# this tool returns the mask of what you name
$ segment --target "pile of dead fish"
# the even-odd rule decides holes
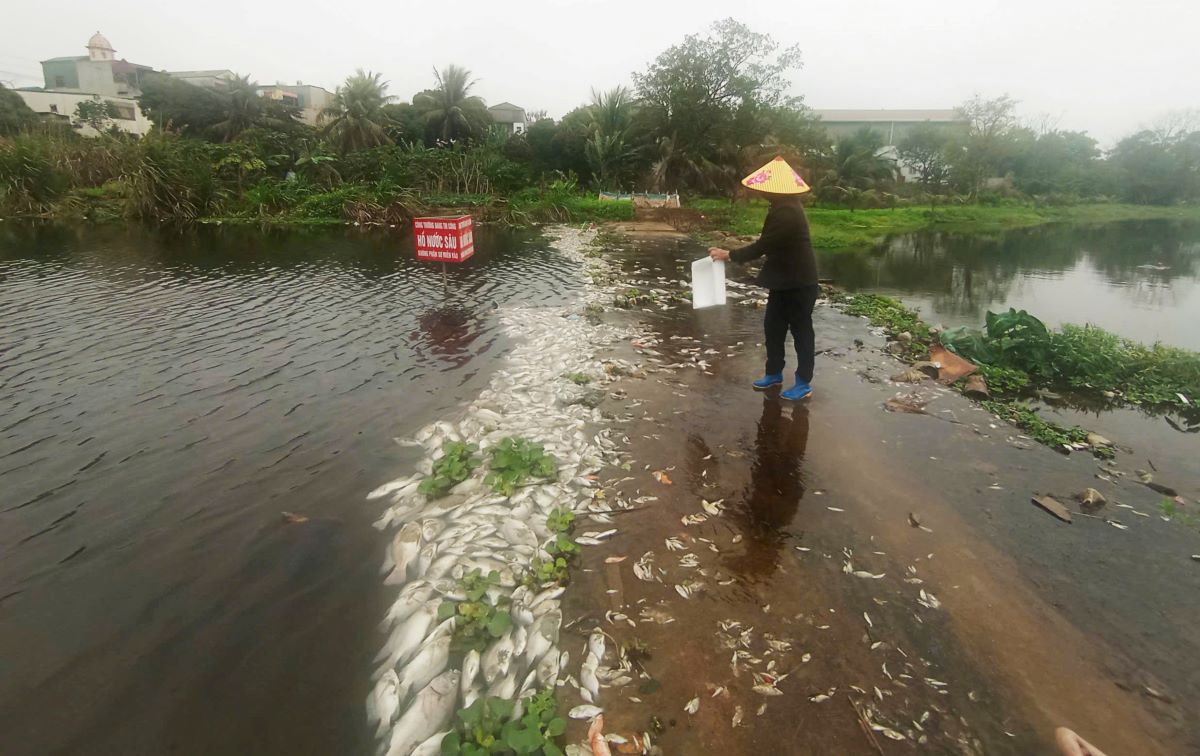
[[[504,333],[518,343],[484,391],[456,419],[436,421],[402,443],[421,446],[426,452],[414,475],[379,486],[367,498],[387,501],[387,508],[375,527],[396,530],[384,565],[387,585],[398,586],[398,593],[381,626],[388,638],[377,658],[376,683],[367,700],[368,716],[387,755],[439,754],[441,740],[453,726],[455,712],[482,696],[522,699],[556,683],[569,655],[559,647],[561,587],[537,591],[520,584],[535,558],[549,558],[543,549],[552,538],[546,518],[556,508],[579,510],[592,502],[595,482],[588,477],[616,458],[616,445],[597,410],[579,398],[587,390],[565,376],[583,373],[597,386],[610,374],[594,355],[597,349],[629,335],[612,326],[591,323],[579,314],[583,305],[609,295],[587,282],[581,302],[573,308],[509,307],[499,314]],[[511,497],[496,493],[484,481],[486,464],[440,499],[430,500],[417,489],[450,440],[477,444],[484,459],[505,437],[522,437],[541,444],[558,463],[556,478],[520,487]],[[449,669],[454,618],[437,623],[437,610],[444,600],[463,601],[459,580],[474,569],[500,574],[499,584],[488,589],[492,604],[508,598],[513,626],[481,653],[471,651],[458,669]],[[582,254],[593,235],[563,228],[552,233],[555,250],[584,264],[597,265]]]

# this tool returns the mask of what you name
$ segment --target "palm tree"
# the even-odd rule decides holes
[[[879,181],[894,178],[896,169],[894,161],[880,154],[885,146],[881,135],[868,127],[864,127],[850,136],[842,138],[836,143],[833,154],[833,184],[843,188],[870,189]]]
[[[413,103],[424,115],[428,131],[436,141],[448,143],[482,137],[490,120],[484,101],[479,97],[468,94],[475,83],[469,71],[452,63],[442,71],[434,70],[437,88],[423,92],[414,97]]]
[[[633,117],[636,104],[628,89],[619,86],[604,92],[592,90],[592,105],[588,108],[591,132],[585,144],[585,156],[601,189],[612,189],[621,179],[641,151],[634,141],[632,130]]]
[[[386,94],[388,83],[382,80],[381,74],[368,72],[358,69],[355,74],[348,77],[342,86],[338,87],[331,105],[322,111],[321,122],[325,124],[323,134],[333,142],[342,153],[388,144],[392,142],[385,129],[388,120],[382,108],[393,99]]]
[[[234,140],[245,130],[259,124],[262,120],[264,111],[263,100],[257,93],[258,85],[250,80],[249,76],[237,76],[234,80],[227,85],[222,101],[223,119],[212,126],[213,131],[226,142]]]

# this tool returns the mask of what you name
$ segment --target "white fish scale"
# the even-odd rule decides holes
[[[506,697],[531,694],[535,686],[554,685],[569,656],[556,647],[562,620],[557,587],[534,594],[516,582],[551,534],[545,518],[556,507],[580,512],[591,500],[596,485],[585,477],[618,457],[610,429],[592,430],[605,422],[599,410],[577,402],[588,391],[562,379],[566,373],[584,373],[601,382],[608,379],[605,364],[594,358],[594,349],[630,336],[630,331],[590,323],[566,309],[517,306],[500,311],[501,328],[516,344],[503,367],[457,419],[441,419],[417,431],[412,439],[426,451],[413,476],[395,479],[371,492],[391,503],[376,528],[400,527],[414,522],[420,534],[420,549],[408,561],[410,585],[420,580],[421,592],[404,586],[404,603],[398,598],[391,610],[392,635],[380,658],[414,659],[396,670],[400,680],[412,684],[437,675],[393,722],[388,753],[433,753],[455,709],[486,693]],[[414,615],[435,610],[444,596],[462,601],[461,589],[449,576],[461,575],[475,566],[485,571],[501,567],[501,585],[488,591],[490,600],[509,596],[516,625],[480,654],[467,655],[460,684],[459,671],[441,672],[440,651],[452,621],[429,630],[422,645],[398,636],[402,627],[414,635]],[[510,499],[496,495],[482,482],[487,472],[483,467],[454,488],[451,496],[429,503],[416,490],[449,440],[474,443],[485,453],[510,436],[521,436],[540,444],[558,460],[554,479],[528,482]],[[601,265],[582,254],[595,234],[563,228],[550,231],[554,249],[586,268]],[[583,676],[590,693],[599,696],[596,668],[599,658],[589,653]],[[583,303],[611,300],[611,293],[590,284],[584,274]],[[430,691],[448,675],[454,675],[453,691],[444,695]],[[603,656],[603,638],[594,638],[591,646]]]

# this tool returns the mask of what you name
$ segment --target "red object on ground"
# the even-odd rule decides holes
[[[471,215],[454,217],[427,217],[414,219],[414,233],[416,248],[416,256],[417,260],[460,263],[474,255],[473,226]]]

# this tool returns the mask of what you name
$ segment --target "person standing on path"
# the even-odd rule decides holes
[[[763,390],[783,383],[787,333],[791,331],[797,354],[796,384],[780,393],[783,399],[798,401],[811,396],[815,354],[815,338],[812,315],[818,292],[818,273],[807,220],[799,197],[810,189],[800,176],[779,156],[760,169],[742,180],[742,185],[764,196],[770,204],[761,235],[754,243],[733,251],[715,247],[708,249],[711,259],[742,263],[766,257],[756,283],[769,290],[764,325],[767,357],[764,376],[752,383],[756,389]]]

